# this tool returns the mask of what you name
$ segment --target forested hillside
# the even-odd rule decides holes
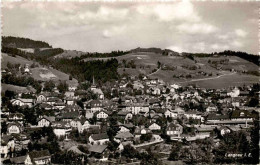
[[[2,39],[2,46],[8,47],[21,48],[51,48],[51,47],[48,43],[41,41],[36,41],[26,38],[15,37],[9,36],[3,36]]]

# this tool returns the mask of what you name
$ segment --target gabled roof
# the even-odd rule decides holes
[[[92,139],[96,141],[97,140],[108,139],[109,138],[107,134],[108,133],[102,133],[98,134],[93,134],[91,135]]]
[[[23,156],[22,156],[10,158],[10,162],[16,164],[24,164],[25,161],[27,157],[27,155]]]
[[[74,119],[78,117],[80,115],[78,111],[71,111],[73,112],[68,112],[62,113],[60,118],[65,119]]]
[[[16,116],[20,118],[23,118],[25,116],[21,113],[11,113],[10,115],[9,113],[8,119],[12,118]]]
[[[129,138],[133,138],[134,136],[129,132],[121,132],[119,133],[114,137],[120,139]]]
[[[33,161],[42,159],[51,157],[51,156],[48,150],[44,150],[40,151],[35,151],[29,152],[29,155],[30,157]]]
[[[103,153],[107,147],[107,145],[94,145],[90,146],[89,150],[90,152],[99,153]]]
[[[39,122],[41,119],[45,119],[49,121],[50,122],[54,122],[55,121],[55,117],[53,116],[46,116],[44,115],[43,117],[38,120]]]
[[[253,116],[249,111],[245,110],[236,110],[232,112],[231,117],[232,118],[253,118]]]
[[[214,114],[209,114],[207,118],[207,120],[220,120],[229,119],[229,116],[227,115],[223,115],[212,113]]]
[[[16,99],[12,99],[11,102],[14,102],[16,100],[20,100],[21,102],[28,103],[33,103],[34,101],[34,99],[26,99],[22,98],[18,98]]]

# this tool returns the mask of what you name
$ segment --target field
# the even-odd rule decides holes
[[[2,68],[6,68],[7,66],[7,64],[8,62],[12,64],[19,64],[23,65],[28,64],[30,65],[33,64],[33,61],[30,61],[22,57],[18,56],[13,57],[8,55],[4,53],[2,53],[1,58],[2,56],[1,61],[1,66]]]
[[[36,91],[35,89],[31,88],[24,87],[12,85],[10,84],[6,84],[2,83],[1,86],[1,91],[4,92],[7,90],[16,92],[20,93],[24,93],[32,91]]]
[[[121,64],[124,59],[128,62],[132,60],[135,64],[137,68],[126,68],[120,67],[118,70],[119,74],[128,73],[126,74],[138,76],[140,73],[146,75],[151,78],[158,78],[163,80],[169,83],[178,83],[184,86],[192,84],[195,84],[201,87],[210,88],[226,88],[230,86],[240,86],[244,84],[250,84],[259,82],[259,77],[251,75],[244,74],[238,73],[244,71],[258,71],[258,66],[252,63],[238,57],[233,56],[229,57],[222,56],[212,57],[205,57],[201,58],[195,57],[194,61],[188,58],[177,56],[162,56],[161,54],[151,53],[131,53],[126,55],[115,57]],[[97,60],[107,60],[112,58],[88,58],[84,61]],[[212,64],[208,61],[217,62],[222,69],[218,69]],[[162,64],[163,68],[158,69],[157,65],[158,61]],[[226,63],[218,63],[222,61],[226,61]],[[155,68],[156,72],[152,73]],[[201,75],[201,72],[206,73]],[[231,71],[232,69],[236,72]]]
[[[64,52],[55,56],[54,58],[71,58],[78,57],[84,54],[84,52],[73,50],[64,50]]]
[[[34,79],[42,81],[46,81],[53,80],[54,82],[65,81],[69,85],[78,85],[78,81],[75,79],[69,80],[69,75],[52,68],[44,67],[42,66],[35,62],[35,64],[38,64],[39,67],[31,68],[32,75],[31,75]],[[12,64],[19,64],[23,65],[28,64],[30,65],[33,64],[33,61],[28,60],[19,56],[12,57],[4,53],[2,53],[2,69],[6,68],[8,62]]]

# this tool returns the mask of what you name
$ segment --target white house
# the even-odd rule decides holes
[[[170,110],[168,108],[164,114],[166,118],[168,117],[173,118],[177,118],[178,117],[178,113],[177,112],[173,112]]]
[[[236,86],[232,91],[227,93],[228,96],[233,97],[238,97],[240,93],[240,91]]]
[[[202,116],[202,114],[196,111],[187,111],[189,112],[185,112],[184,116],[186,116],[189,120],[189,118],[194,119],[196,119],[201,120]]]
[[[33,99],[29,99],[19,98],[17,99],[12,99],[11,101],[12,105],[24,106],[28,106],[30,109],[34,104],[34,100]]]
[[[64,136],[67,137],[67,136],[70,132],[72,130],[70,124],[71,123],[63,122],[53,122],[52,125],[53,129],[54,128],[53,130],[55,135],[58,137]]]
[[[107,133],[101,133],[99,134],[92,134],[89,138],[89,142],[92,144],[97,145],[95,144],[102,145],[109,141],[109,137],[108,137]]]
[[[7,130],[8,134],[20,134],[21,132],[21,125],[18,123],[9,123],[7,127]]]
[[[126,111],[131,112],[135,115],[140,113],[144,113],[144,114],[149,112],[149,106],[148,104],[140,103],[130,103],[126,105]]]
[[[159,124],[154,123],[152,124],[148,127],[150,130],[161,130],[161,126],[157,125]]]
[[[55,117],[45,116],[41,117],[38,121],[38,127],[47,127],[51,125],[51,123],[55,121]]]
[[[97,119],[108,119],[106,118],[110,115],[109,114],[107,111],[101,110],[103,111],[97,112],[96,118],[97,116]]]

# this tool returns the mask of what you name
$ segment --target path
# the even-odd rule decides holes
[[[189,80],[182,82],[178,82],[180,83],[193,82],[199,81],[203,81],[208,80],[217,79],[224,76],[229,76],[234,74],[237,72],[232,72],[232,73],[220,75],[215,77],[204,78],[200,79],[195,79]]]
[[[150,76],[156,73],[160,70],[161,70],[161,67],[159,68],[154,72],[147,75],[148,76]]]
[[[140,144],[138,145],[134,145],[135,148],[137,148],[149,145],[163,142],[165,140],[157,140],[152,142]]]

